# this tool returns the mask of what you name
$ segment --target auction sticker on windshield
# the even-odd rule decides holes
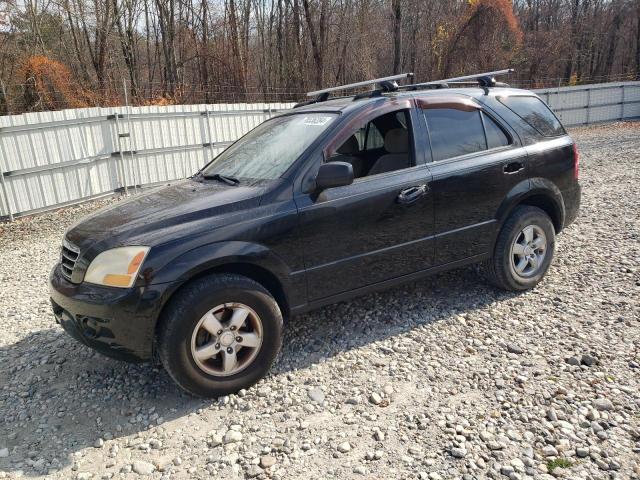
[[[308,117],[304,117],[303,122],[304,125],[317,126],[322,126],[329,122],[332,118],[331,116],[310,116]]]

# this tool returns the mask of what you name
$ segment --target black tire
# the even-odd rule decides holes
[[[493,255],[485,264],[488,280],[497,287],[509,291],[524,291],[535,287],[544,277],[552,261],[555,248],[555,229],[549,216],[542,210],[536,207],[523,205],[516,208],[510,215],[503,225],[498,235],[494,250]],[[520,232],[530,224],[542,229],[546,237],[547,248],[544,258],[534,275],[525,278],[517,273],[512,265],[511,254],[511,248]]]
[[[262,285],[244,276],[233,274],[215,274],[195,280],[180,290],[165,308],[161,316],[157,335],[158,353],[163,366],[175,382],[182,388],[193,395],[210,398],[225,395],[252,386],[268,372],[281,347],[283,322],[282,315],[277,302]],[[215,376],[206,372],[198,366],[191,352],[192,335],[201,318],[212,309],[219,305],[233,302],[241,303],[251,308],[259,317],[263,327],[262,342],[254,359],[241,371],[230,376]]]

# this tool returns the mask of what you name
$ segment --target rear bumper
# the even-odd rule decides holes
[[[108,356],[127,361],[142,361],[151,359],[153,354],[153,343],[155,326],[165,292],[170,284],[161,284],[138,288],[124,289],[99,286],[86,283],[76,284],[69,282],[62,274],[58,264],[51,273],[49,280],[49,287],[54,316],[56,320],[70,336],[82,343]]]
[[[565,209],[565,216],[564,221],[563,228],[568,226],[573,223],[576,219],[578,215],[581,201],[581,188],[579,184],[576,184],[576,186],[570,190],[564,191],[562,193]]]

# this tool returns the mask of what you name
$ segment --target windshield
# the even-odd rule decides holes
[[[337,115],[329,113],[302,113],[277,117],[263,123],[251,131],[215,158],[213,162],[202,171],[205,176],[217,175],[234,178],[269,180],[279,178],[318,136],[326,130]]]

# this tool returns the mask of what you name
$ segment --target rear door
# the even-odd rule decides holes
[[[469,97],[451,95],[435,98],[418,99],[418,105],[427,129],[430,142],[431,160],[429,167],[433,176],[431,186],[434,203],[436,246],[435,265],[443,265],[485,254],[490,251],[497,229],[497,212],[508,193],[520,183],[520,188],[528,189],[527,170],[527,154],[514,132],[501,122],[495,114],[482,109],[480,104]]]

